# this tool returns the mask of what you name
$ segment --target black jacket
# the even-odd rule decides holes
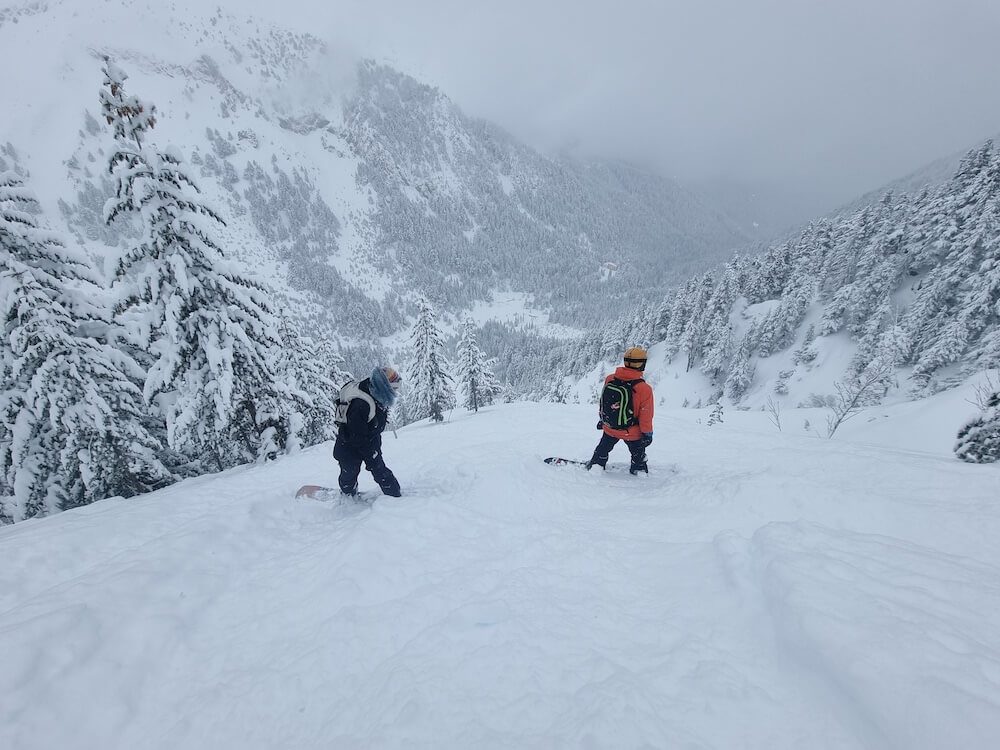
[[[376,407],[374,418],[369,422],[370,409],[367,402],[357,397],[351,401],[347,411],[347,423],[340,427],[337,439],[349,446],[359,448],[366,448],[379,445],[381,441],[381,435],[387,425],[388,411],[378,400],[372,397]],[[371,396],[370,379],[363,379],[358,385],[360,389]]]

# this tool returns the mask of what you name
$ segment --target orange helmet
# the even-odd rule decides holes
[[[624,352],[624,363],[626,367],[642,371],[645,368],[647,360],[647,351],[640,347],[631,347]]]

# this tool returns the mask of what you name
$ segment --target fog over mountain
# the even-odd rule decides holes
[[[102,58],[108,56],[127,73],[126,90],[157,108],[155,142],[176,147],[196,171],[202,191],[226,222],[224,249],[287,300],[286,309],[311,331],[345,346],[379,347],[403,328],[418,294],[430,295],[450,316],[468,312],[478,303],[490,304],[498,291],[520,294],[555,323],[579,327],[648,296],[726,258],[753,238],[704,197],[649,169],[618,160],[540,153],[488,120],[468,116],[441,89],[376,61],[359,59],[313,35],[222,10],[195,11],[141,3],[99,4],[86,17],[69,1],[24,4],[8,11],[2,26],[11,105],[0,118],[7,141],[6,165],[27,175],[50,221],[59,220],[107,272],[114,254],[134,240],[127,226],[106,226],[104,207],[114,188],[106,166],[113,139],[99,111]],[[39,54],[44,39],[57,53]]]
[[[533,145],[637,161],[685,183],[740,185],[761,200],[765,217],[786,212],[789,200],[799,207],[788,217],[801,221],[839,206],[934,159],[969,148],[1000,129],[1000,98],[992,96],[1000,55],[995,39],[1000,27],[1000,6],[988,0],[900,0],[827,2],[793,0],[747,3],[736,0],[697,3],[626,0],[613,6],[594,0],[555,0],[540,4],[524,0],[487,5],[445,0],[375,3],[249,0],[238,5],[307,29],[361,55],[386,59],[399,69],[440,86],[469,114],[488,118]]]

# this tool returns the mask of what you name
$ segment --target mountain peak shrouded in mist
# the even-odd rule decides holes
[[[109,135],[95,118],[100,57],[108,55],[130,73],[129,88],[159,108],[158,138],[176,145],[199,169],[204,192],[225,210],[234,257],[264,274],[314,329],[347,342],[389,336],[400,327],[415,289],[434,293],[446,308],[457,310],[490,300],[496,290],[509,289],[529,295],[538,308],[550,308],[553,322],[579,326],[608,307],[626,303],[724,258],[749,237],[707,202],[669,180],[625,164],[544,156],[492,124],[466,115],[439,89],[382,64],[341,54],[317,37],[214,11],[186,16],[153,4],[103,5],[82,18],[71,3],[54,3],[1,29],[17,105],[5,112],[4,132],[33,177],[43,204],[59,209],[68,229],[101,257],[100,242],[112,242],[99,214],[109,186],[100,169]],[[42,56],[31,41],[41,36],[57,43],[54,58]],[[619,269],[611,277],[604,271],[609,261]],[[59,106],[60,117],[47,116],[53,106]]]

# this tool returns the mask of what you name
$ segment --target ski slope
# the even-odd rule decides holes
[[[142,498],[117,499],[0,530],[0,747],[10,750],[48,749],[465,748],[997,748],[1000,736],[1000,467],[962,465],[941,448],[939,415],[969,411],[958,392],[936,396],[917,412],[905,404],[860,417],[832,441],[789,429],[779,434],[760,412],[727,412],[725,423],[708,427],[708,411],[682,410],[658,414],[649,477],[544,465],[546,454],[586,458],[597,439],[592,407],[539,404],[499,406],[440,425],[418,424],[386,436],[385,456],[404,486],[403,499],[380,498],[371,506],[293,500],[299,484],[336,481],[328,444],[274,463],[192,480]],[[620,445],[611,463],[628,461]]]

